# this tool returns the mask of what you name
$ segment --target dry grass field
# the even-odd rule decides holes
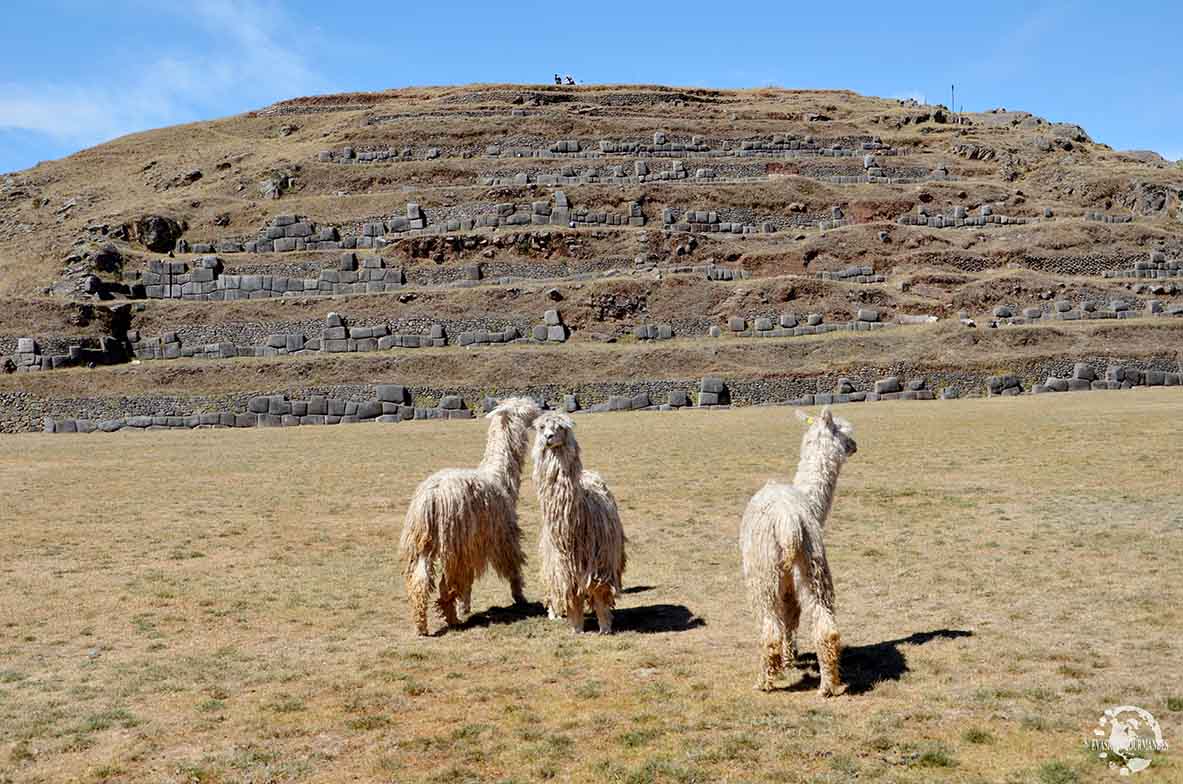
[[[766,477],[793,473],[802,430],[787,408],[592,416],[576,420],[587,465],[602,472],[619,499],[631,546],[616,636],[574,635],[534,606],[513,612],[507,587],[490,578],[479,584],[466,627],[423,640],[412,633],[393,556],[405,503],[419,479],[440,466],[475,464],[482,449],[484,422],[433,422],[386,426],[4,438],[0,455],[0,782],[498,782],[762,782],[929,781],[1070,783],[1116,779],[1083,745],[1103,708],[1137,704],[1157,715],[1169,742],[1183,743],[1183,609],[1183,397],[1171,390],[843,407],[861,445],[840,483],[828,533],[849,692],[830,701],[817,697],[810,662],[773,694],[756,693],[756,629],[742,593],[736,537],[743,505]],[[1170,749],[1139,779],[1183,782],[1183,758]],[[522,514],[531,552],[537,539],[538,506],[526,481]],[[539,596],[533,564],[527,595]]]

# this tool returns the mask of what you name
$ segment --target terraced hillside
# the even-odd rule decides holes
[[[572,409],[608,409],[855,400],[1178,384],[1183,305],[1183,170],[1147,153],[1120,153],[1091,140],[1085,130],[1011,110],[953,116],[942,107],[821,91],[479,85],[300,98],[237,117],[137,134],[0,179],[0,366],[0,429],[94,429],[212,424],[290,424],[471,415],[486,397],[526,390]]]

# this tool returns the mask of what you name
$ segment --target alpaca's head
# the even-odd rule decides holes
[[[500,424],[504,425],[511,422],[523,424],[527,429],[532,425],[541,412],[541,409],[535,401],[529,398],[521,397],[503,399],[491,412],[486,415],[488,419],[493,420],[493,424]]]
[[[811,416],[800,410],[796,412],[799,419],[806,423],[808,427],[802,441],[802,452],[809,450],[817,451],[835,461],[842,462],[857,452],[857,444],[853,437],[853,427],[847,420],[832,415],[831,409],[827,405],[817,416]]]
[[[575,447],[575,441],[573,433],[574,424],[570,417],[565,414],[557,412],[546,412],[537,418],[534,423],[534,428],[536,432],[535,449],[539,453],[544,449],[559,449],[565,447]]]

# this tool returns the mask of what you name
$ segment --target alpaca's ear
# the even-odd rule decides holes
[[[820,418],[825,426],[831,428],[833,427],[833,420],[832,411],[828,405],[821,410]]]

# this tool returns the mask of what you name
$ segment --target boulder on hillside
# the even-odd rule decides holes
[[[173,218],[157,215],[146,215],[136,220],[132,227],[133,235],[138,242],[153,252],[165,253],[174,249],[176,242],[184,232],[185,226]]]

